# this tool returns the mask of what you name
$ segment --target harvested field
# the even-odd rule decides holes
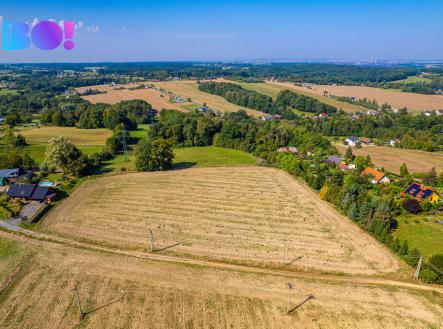
[[[114,104],[121,101],[138,99],[143,100],[151,104],[153,108],[157,110],[168,109],[172,109],[180,111],[187,111],[185,106],[192,103],[172,103],[168,101],[171,96],[156,89],[138,89],[132,90],[128,89],[139,84],[131,84],[127,85],[117,86],[104,85],[90,86],[75,89],[79,92],[83,92],[88,89],[94,89],[107,92],[104,94],[99,94],[84,96],[81,97],[86,100],[87,100],[93,104],[99,103]],[[126,89],[117,89],[122,87]]]
[[[282,266],[285,240],[287,262],[292,262],[289,268],[300,271],[339,272],[358,274],[375,274],[399,271],[399,262],[390,252],[338,213],[307,187],[281,171],[260,167],[220,168],[198,168],[169,172],[141,173],[102,178],[84,183],[66,200],[52,211],[43,223],[46,231],[99,245],[128,250],[145,251],[147,247],[148,229],[153,229],[156,239],[156,248],[163,249],[168,254],[238,263],[245,263],[270,268]]]
[[[354,155],[362,155],[364,156],[369,155],[373,163],[378,167],[383,167],[392,172],[398,174],[400,166],[405,162],[410,172],[419,172],[430,171],[434,166],[438,172],[443,172],[443,153],[431,152],[427,152],[416,150],[395,148],[391,147],[375,146],[365,146],[361,148],[353,148],[352,150]],[[337,143],[337,145],[335,145],[340,152],[344,154],[348,147]]]
[[[405,107],[413,111],[418,111],[442,109],[443,107],[443,95],[426,95],[413,93],[409,93],[386,89],[376,88],[361,86],[343,86],[321,85],[312,85],[312,89],[302,87],[289,83],[271,83],[282,86],[289,86],[296,90],[312,93],[323,96],[324,91],[337,96],[342,96],[362,98],[375,99],[380,105],[387,102],[397,109]]]
[[[17,129],[16,132],[22,134],[29,143],[43,144],[48,143],[50,139],[57,137],[62,135],[73,142],[75,144],[79,146],[84,145],[105,145],[106,139],[112,136],[112,131],[108,129],[80,129],[73,127],[44,126],[40,128],[27,128]]]
[[[123,256],[118,254],[65,246],[61,244],[31,240],[26,240],[26,248],[37,251],[22,264],[22,270],[11,274],[11,283],[0,297],[0,327],[5,328],[141,328],[297,328],[305,329],[324,328],[366,328],[371,329],[424,328],[438,328],[442,326],[443,312],[441,295],[436,292],[416,289],[406,286],[388,286],[381,284],[347,280],[339,277],[322,279],[296,276],[288,274],[256,273],[252,269],[220,268],[172,261],[161,261],[140,257]],[[287,295],[286,282],[296,283],[291,305],[295,305],[305,300],[309,293],[316,297],[308,301],[290,315],[286,315]],[[83,311],[87,314],[80,324],[74,291],[77,286]],[[11,236],[23,244],[23,238]],[[5,233],[0,232],[0,237],[5,237]]]
[[[222,97],[199,91],[197,85],[196,81],[188,81],[184,80],[181,81],[155,82],[154,85],[165,90],[167,90],[175,94],[175,95],[187,98],[191,98],[193,102],[196,102],[200,104],[206,103],[209,107],[217,111],[223,112],[235,112],[241,109],[245,110],[249,114],[257,117],[265,114],[262,112],[246,108],[240,106],[227,101]]]

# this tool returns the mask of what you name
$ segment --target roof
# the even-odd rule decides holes
[[[28,198],[41,201],[52,191],[49,187],[40,186],[35,184],[12,184],[6,194],[11,197]]]
[[[351,136],[346,139],[356,143],[357,142],[360,140],[355,136]]]
[[[364,137],[360,139],[361,142],[366,143],[370,143],[372,140],[369,138]]]
[[[17,176],[19,173],[19,168],[14,168],[12,169],[0,169],[0,177],[4,177]]]
[[[384,173],[369,167],[367,167],[362,173],[362,175],[370,175],[374,177],[374,181],[375,180],[378,182],[385,177],[385,175]]]
[[[37,186],[34,191],[31,197],[31,199],[36,200],[44,200],[44,198],[48,195],[49,191],[50,191],[48,187],[38,186]]]
[[[348,165],[344,164],[345,163],[340,163],[339,165],[338,163],[338,168],[344,171],[349,170],[349,169]]]
[[[31,197],[32,193],[33,193],[36,186],[35,184],[12,184],[7,192],[7,195],[11,197],[20,197],[27,198]]]
[[[409,195],[421,201],[425,199],[431,195],[431,194],[436,193],[434,190],[424,185],[417,183],[414,182],[409,185],[402,193],[403,197],[405,195]]]
[[[326,162],[331,163],[333,163],[337,165],[343,161],[343,158],[339,156],[335,155],[331,155],[333,156],[329,156],[326,160]]]

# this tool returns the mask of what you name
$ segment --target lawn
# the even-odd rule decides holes
[[[0,96],[5,95],[18,95],[18,91],[16,90],[4,89],[0,89]]]
[[[180,148],[174,149],[174,167],[178,168],[195,167],[237,166],[242,166],[255,165],[256,161],[255,157],[245,152],[212,146],[205,147],[196,147]],[[130,151],[127,162],[122,154],[116,156],[105,163],[104,170],[108,172],[116,173],[128,171],[135,171],[135,159],[132,153]]]
[[[394,232],[394,235],[402,240],[407,240],[410,248],[416,247],[425,257],[434,255],[439,253],[443,255],[443,225],[434,222],[434,220],[443,220],[443,214],[426,216],[422,215],[404,215],[398,218],[399,225],[398,229]]]
[[[239,166],[254,165],[256,162],[256,158],[249,154],[241,151],[213,146],[208,146],[206,147],[192,147],[175,149],[174,152],[175,156],[174,163],[178,165],[190,165],[200,167],[229,166]]]
[[[146,137],[150,129],[150,125],[148,124],[138,124],[137,129],[129,132],[129,136],[132,138],[139,139]]]

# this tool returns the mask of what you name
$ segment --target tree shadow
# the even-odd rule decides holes
[[[176,243],[162,248],[156,249],[154,249],[154,252],[159,252],[175,247],[179,245],[181,243]]]
[[[187,169],[193,167],[198,163],[194,162],[177,162],[179,163],[174,163],[172,167],[172,170],[178,170]]]

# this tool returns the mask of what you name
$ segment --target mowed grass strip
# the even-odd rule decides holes
[[[35,240],[25,240],[14,235],[11,237],[37,251],[32,259],[27,260],[27,268],[0,299],[0,327],[9,329],[16,328],[30,328],[61,329],[85,327],[93,329],[112,328],[263,328],[275,329],[298,328],[304,329],[321,328],[358,328],[379,329],[415,328],[419,329],[440,328],[443,324],[443,309],[440,296],[433,292],[417,291],[402,287],[360,283],[356,280],[340,280],[286,276],[216,268],[188,263],[163,262],[156,260],[143,259],[140,253],[137,258],[109,253],[105,253]],[[297,283],[292,295],[292,306],[302,302],[309,293],[316,297],[305,304],[290,316],[286,315],[287,295],[287,285],[288,281]],[[83,311],[89,314],[80,322],[73,289],[77,286]],[[0,272],[4,262],[0,258]]]
[[[209,167],[218,166],[247,166],[256,164],[256,158],[250,154],[237,150],[212,146],[205,147],[198,147],[180,148],[174,149],[174,163],[178,166],[182,165],[187,166]]]
[[[260,167],[217,167],[213,168],[196,168],[166,172],[129,174],[102,178],[88,182],[79,187],[70,197],[52,211],[44,221],[43,226],[52,232],[97,244],[132,250],[146,251],[148,227],[155,231],[157,247],[163,248],[180,243],[164,252],[199,258],[217,259],[229,262],[248,262],[265,266],[280,266],[284,256],[284,240],[287,244],[287,260],[300,259],[292,265],[300,270],[312,269],[322,271],[368,274],[398,271],[399,263],[393,255],[328,205],[319,199],[317,195],[304,185],[295,181],[292,177],[278,170]]]

